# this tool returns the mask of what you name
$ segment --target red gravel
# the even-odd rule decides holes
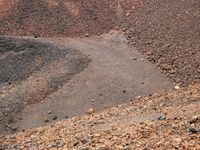
[[[199,85],[195,86],[193,85],[186,89],[180,89],[180,90],[160,95],[156,94],[152,96],[139,99],[129,104],[117,106],[100,113],[96,113],[86,116],[76,117],[51,124],[47,126],[34,129],[30,129],[23,132],[20,132],[14,135],[7,136],[0,138],[0,150],[22,149],[24,150],[37,149],[42,149],[47,150],[51,149],[66,150],[76,149],[103,150],[109,150],[113,149],[120,150],[162,150],[160,149],[173,150],[177,149],[184,150],[200,150],[200,113],[199,109],[200,105],[200,95],[199,91],[200,89]]]
[[[5,8],[0,10],[0,34],[19,35],[26,35],[49,36],[68,36],[73,37],[78,36],[99,34],[107,32],[117,25],[117,16],[115,12],[113,0],[86,0],[88,1],[82,0],[78,1],[70,0],[57,1],[51,0],[47,1],[41,0],[10,0],[1,2],[0,7]]]
[[[161,71],[178,83],[182,83],[184,85],[188,84],[192,82],[200,82],[200,16],[200,1],[188,0],[183,1],[179,0],[178,1],[170,0],[146,0],[142,6],[138,8],[126,18],[124,25],[124,30],[131,43],[139,49],[142,53],[146,55],[149,60],[156,64]]]
[[[120,25],[127,11],[140,4],[142,0],[128,0],[124,1],[120,0],[59,0],[0,0],[0,34],[5,35],[19,35],[23,36],[25,35],[46,36],[78,37],[95,35],[99,35],[103,33],[108,32],[112,29],[119,28]]]

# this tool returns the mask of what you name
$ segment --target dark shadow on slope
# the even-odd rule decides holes
[[[9,133],[10,125],[16,122],[20,117],[20,113],[23,108],[27,105],[37,103],[41,101],[53,92],[57,91],[62,85],[71,79],[75,75],[79,73],[88,66],[91,60],[86,56],[76,50],[64,48],[63,49],[52,45],[44,44],[29,40],[8,38],[1,37],[0,40],[0,121],[1,119],[0,128],[0,134]]]

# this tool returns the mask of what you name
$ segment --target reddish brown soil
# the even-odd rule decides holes
[[[80,36],[90,34],[99,34],[103,32],[106,32],[113,28],[117,24],[116,20],[117,16],[115,14],[115,10],[111,8],[112,4],[111,1],[104,0],[102,1],[95,0],[95,1],[91,0],[85,1],[86,0],[76,1],[65,0],[60,1],[50,0],[49,1],[39,0],[29,1],[31,0],[17,0],[13,6],[8,8],[6,16],[4,9],[1,13],[1,21],[0,28],[1,34],[27,35],[46,36]],[[3,6],[7,6],[9,2],[5,2]],[[11,5],[14,1],[10,0]]]
[[[47,36],[55,36],[76,37],[94,35],[98,35],[109,31],[114,28],[118,26],[122,20],[124,14],[127,9],[139,4],[141,0],[137,0],[131,1],[129,0],[125,2],[120,0],[82,0],[19,0],[4,0],[0,2],[0,34],[5,35],[24,35]]]
[[[185,85],[192,82],[200,82],[200,13],[200,1],[194,1],[187,0],[183,1],[165,0],[146,0],[142,6],[138,8],[136,8],[134,12],[129,14],[125,21],[124,30],[126,34],[129,39],[131,44],[135,45],[142,53],[146,55],[149,60],[157,64],[158,68],[164,73],[171,78],[176,82],[181,83]]]

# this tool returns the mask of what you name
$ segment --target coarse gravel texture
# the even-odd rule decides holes
[[[173,79],[176,83],[184,85],[195,82],[200,82],[200,16],[200,1],[192,0],[150,0],[145,0],[143,4],[135,8],[132,13],[129,13],[124,21],[124,26],[123,30],[125,33],[131,44],[135,46],[152,62],[156,64],[159,69],[169,77]]]
[[[9,136],[2,137],[0,141],[0,149],[4,150],[21,149],[78,149],[100,149],[104,150],[115,149],[119,150],[130,149],[146,149],[150,150],[161,149],[187,149],[196,150],[200,149],[200,109],[199,111],[200,103],[200,85],[192,85],[187,88],[181,89],[162,94],[157,94],[147,97],[138,97],[134,101],[124,105],[120,105],[99,113],[92,113],[91,115],[85,116],[75,117],[71,119],[65,120],[43,127],[32,129]]]
[[[114,9],[116,4],[112,0],[106,1],[108,0],[86,0],[75,1],[69,0],[26,0],[3,0],[0,4],[2,9],[0,11],[0,34],[5,35],[20,35],[43,36],[63,36],[72,37],[94,35],[99,34],[110,31],[114,27],[118,24],[116,10]]]
[[[98,35],[109,32],[112,29],[118,28],[122,22],[124,15],[128,9],[141,4],[141,0],[125,0],[127,1],[119,0],[80,0],[0,0],[0,35],[9,35],[32,36],[39,37],[37,36],[48,37],[85,37],[94,35]]]

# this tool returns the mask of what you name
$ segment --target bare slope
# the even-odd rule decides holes
[[[129,47],[124,36],[117,32],[111,32],[110,34],[106,34],[99,37],[69,39],[63,38],[19,38],[0,38],[0,108],[1,112],[0,116],[1,122],[0,134],[12,133],[22,129],[36,127],[45,125],[55,120],[62,120],[67,116],[72,117],[86,113],[91,107],[100,112],[108,107],[118,105],[130,101],[130,99],[139,95],[144,96],[157,92],[160,92],[171,89],[174,85],[166,77],[155,69],[153,65],[146,60],[138,53],[137,49]]]
[[[127,149],[191,149],[195,150],[200,149],[200,145],[199,141],[200,135],[200,113],[199,109],[200,105],[200,95],[199,91],[200,89],[199,85],[193,85],[188,88],[161,95],[156,94],[150,97],[139,98],[136,102],[115,107],[101,113],[78,117],[51,124],[51,125],[41,128],[32,129],[10,136],[2,137],[0,141],[0,149],[4,150],[11,149],[47,149],[100,149],[105,150],[114,148],[118,150]]]
[[[80,50],[81,53],[88,55],[92,60],[89,66],[82,72],[74,77],[57,91],[53,93],[44,99],[44,102],[31,105],[24,110],[22,120],[18,125],[19,129],[25,129],[48,124],[43,120],[48,119],[50,123],[56,114],[58,120],[62,120],[67,116],[72,117],[84,114],[91,108],[95,109],[97,111],[101,111],[106,109],[109,107],[118,105],[124,103],[129,102],[131,98],[138,96],[146,96],[153,93],[167,91],[173,87],[173,83],[156,69],[146,60],[138,53],[137,49],[130,48],[127,43],[125,37],[117,32],[112,32],[109,34],[105,34],[100,37],[80,38],[73,39],[59,38],[60,39],[39,38],[36,40],[43,42],[50,42],[51,44],[62,45],[64,49],[73,49]],[[51,110],[52,114],[47,114],[49,110]]]

